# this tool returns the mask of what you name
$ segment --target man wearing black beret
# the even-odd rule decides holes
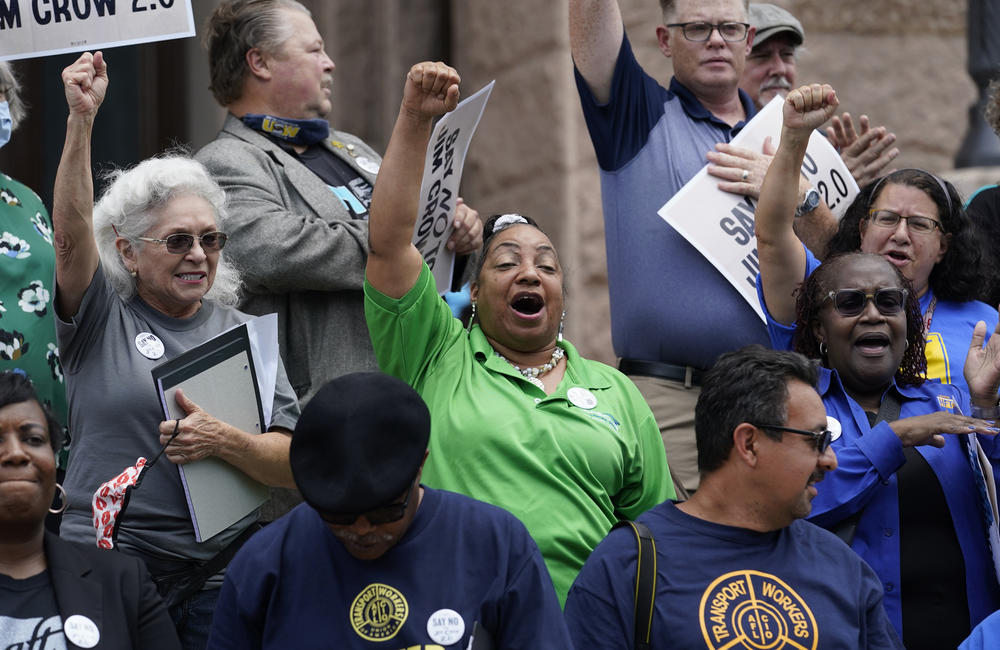
[[[540,553],[521,522],[502,509],[456,494],[419,485],[430,432],[430,415],[421,397],[404,382],[380,373],[354,373],[328,382],[305,407],[296,427],[290,454],[293,475],[305,502],[249,539],[229,566],[213,621],[209,648],[420,648],[466,648],[476,622],[497,648],[570,648],[571,644],[555,594]]]

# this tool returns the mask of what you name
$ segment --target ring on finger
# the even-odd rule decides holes
[[[742,170],[741,180],[745,182],[748,179],[749,175],[749,171],[745,169]]]

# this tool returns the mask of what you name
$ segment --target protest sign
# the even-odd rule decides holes
[[[193,36],[195,32],[190,0],[0,0],[0,60],[7,60],[45,56]]]
[[[439,294],[450,290],[454,265],[454,252],[447,249],[445,245],[452,232],[452,225],[461,177],[468,146],[477,127],[495,82],[491,81],[482,89],[459,104],[455,110],[445,115],[435,126],[427,153],[421,187],[418,217],[412,242],[420,252],[433,274]]]
[[[708,174],[706,168],[702,169],[658,211],[659,215],[691,243],[739,292],[764,321],[764,315],[756,295],[755,280],[759,267],[754,229],[754,214],[757,201],[717,189],[718,179]],[[810,138],[801,173],[819,192],[821,198],[839,219],[860,190],[837,152],[820,132],[814,131]],[[781,132],[783,98],[777,96],[751,120],[731,142],[735,146],[760,151],[767,136],[777,146]]]

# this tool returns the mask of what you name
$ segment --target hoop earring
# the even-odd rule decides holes
[[[825,342],[820,342],[819,345],[819,351],[822,357],[826,357],[828,352],[828,348]]]
[[[468,335],[471,331],[471,329],[475,320],[477,312],[477,302],[472,300],[471,305],[472,310],[465,330]]]
[[[904,339],[904,351],[908,349],[909,345],[909,343],[908,339]]]
[[[60,508],[56,509],[50,507],[48,510],[49,513],[58,515],[63,513],[67,509],[68,505],[68,497],[66,492],[64,488],[58,482],[55,485],[60,494],[60,499],[62,503]]]
[[[561,316],[557,337],[557,342],[563,342],[563,336],[564,324],[566,313],[563,309]]]

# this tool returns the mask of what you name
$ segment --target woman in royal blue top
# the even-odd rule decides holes
[[[977,323],[964,367],[971,398],[953,386],[925,380],[927,365],[918,287],[884,255],[856,252],[828,258],[799,286],[807,257],[792,231],[796,200],[795,185],[810,132],[828,119],[838,103],[831,87],[815,85],[791,92],[786,101],[781,142],[767,175],[756,212],[761,296],[773,342],[786,344],[793,333],[795,349],[822,362],[819,390],[830,418],[839,467],[827,476],[813,504],[812,521],[839,532],[875,570],[884,584],[886,611],[908,648],[954,648],[976,624],[1000,605],[1000,590],[988,540],[989,531],[980,490],[982,475],[970,460],[981,447],[990,464],[998,456],[992,423],[962,414],[971,413],[995,420],[1000,369],[1000,335],[983,348],[988,327]],[[941,230],[937,209],[923,190],[893,182],[876,200],[872,219],[891,200],[904,230]]]

